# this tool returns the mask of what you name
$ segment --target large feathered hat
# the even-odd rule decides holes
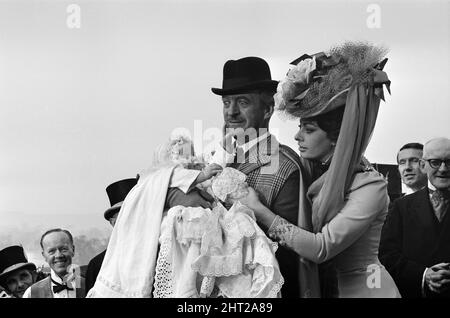
[[[385,83],[389,91],[389,81],[386,74],[382,70],[387,60],[383,58],[388,51],[383,47],[377,46],[362,42],[347,42],[339,46],[334,47],[326,53],[322,52],[311,55],[305,54],[291,62],[292,67],[288,72],[286,78],[279,83],[275,97],[275,107],[290,117],[303,118],[311,117],[331,111],[340,106],[345,105],[347,96],[350,88],[360,84],[367,85],[372,84],[379,89],[374,92],[384,101],[382,87]]]

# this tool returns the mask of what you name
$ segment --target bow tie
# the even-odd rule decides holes
[[[52,288],[53,292],[54,293],[58,293],[66,289],[70,291],[71,290],[73,290],[73,288],[71,288],[66,285],[61,284],[57,282],[52,279],[51,280],[54,285]]]

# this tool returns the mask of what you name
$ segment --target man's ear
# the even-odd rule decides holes
[[[37,277],[37,273],[36,270],[32,270],[34,271],[31,271],[31,274],[33,283],[36,282]]]
[[[425,160],[421,159],[420,159],[419,163],[419,167],[422,172],[422,173],[426,173],[425,168]]]
[[[264,119],[270,119],[273,114],[274,110],[274,105],[272,102],[266,109],[264,116]]]

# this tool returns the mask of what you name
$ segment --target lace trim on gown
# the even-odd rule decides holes
[[[215,287],[219,288],[218,294],[226,297],[276,297],[284,283],[274,254],[278,245],[267,238],[263,231],[256,224],[253,212],[238,202],[228,211],[219,203],[212,211],[208,209],[176,207],[169,210],[166,218],[163,222],[161,233],[161,247],[156,268],[154,297],[176,297],[173,286],[177,284],[173,279],[173,272],[178,270],[172,260],[177,256],[172,254],[180,250],[173,246],[179,246],[192,251],[198,250],[198,254],[191,264],[191,269],[197,274],[197,278],[200,282],[197,286],[199,292],[191,297],[207,297],[211,295]]]

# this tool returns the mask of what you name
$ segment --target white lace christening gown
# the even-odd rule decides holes
[[[283,283],[283,279],[275,255],[277,244],[271,241],[257,225],[252,210],[237,202],[228,210],[219,203],[212,209],[177,206],[170,209],[161,224],[160,249],[157,262],[153,294],[155,298],[198,297],[229,297],[256,298],[277,297]]]

